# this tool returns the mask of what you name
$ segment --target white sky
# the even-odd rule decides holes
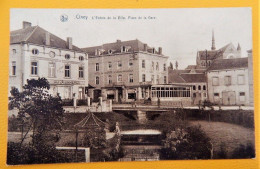
[[[182,9],[11,9],[10,24],[10,30],[22,29],[22,21],[26,21],[31,22],[33,26],[37,25],[58,36],[65,40],[67,36],[73,38],[73,44],[81,48],[100,45],[106,43],[114,42],[118,39],[123,41],[128,40],[138,39],[152,47],[162,47],[164,54],[170,57],[170,61],[175,62],[177,59],[179,63],[179,68],[184,68],[190,64],[195,64],[197,50],[211,49],[211,43],[212,29],[214,29],[215,35],[215,40],[216,48],[218,49],[231,42],[237,47],[238,41],[242,49],[242,56],[247,57],[247,51],[252,48],[252,23],[251,8],[184,8]],[[92,16],[113,17],[123,16],[127,18],[123,20],[114,19],[91,19]],[[157,19],[127,19],[128,16],[135,17],[154,17]],[[69,17],[67,22],[60,22],[60,15],[65,14]],[[88,19],[77,19],[78,15],[83,16],[88,16]]]

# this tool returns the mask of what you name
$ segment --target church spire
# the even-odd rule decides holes
[[[212,31],[212,45],[211,50],[215,50],[216,49],[215,44],[214,31],[213,29]]]
[[[241,47],[239,43],[238,42],[237,50],[240,51],[241,51]]]

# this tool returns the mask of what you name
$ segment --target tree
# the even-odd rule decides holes
[[[19,92],[17,88],[13,88],[11,91],[11,95],[9,105],[9,109],[16,108],[18,109],[18,118],[30,117],[30,123],[28,129],[22,139],[20,144],[22,144],[29,131],[32,131],[32,145],[38,146],[35,144],[46,144],[49,142],[57,141],[57,135],[53,135],[53,130],[61,130],[63,115],[64,111],[62,107],[62,102],[60,96],[54,97],[47,92],[50,88],[49,82],[44,78],[40,78],[34,79],[27,80],[27,84],[23,86],[23,91]]]
[[[210,159],[212,156],[211,152],[212,150],[212,145],[208,136],[203,132],[199,126],[191,126],[193,127],[188,127],[184,129],[175,129],[177,130],[170,132],[172,133],[168,133],[166,139],[164,140],[163,147],[161,151],[161,158],[164,159]]]
[[[178,60],[177,62],[176,60],[175,65],[176,71],[178,68]]]
[[[170,63],[170,69],[174,70],[173,69],[173,65],[171,61]]]

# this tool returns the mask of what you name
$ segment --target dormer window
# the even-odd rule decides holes
[[[111,54],[114,52],[110,49],[109,51],[108,49],[108,53]]]
[[[96,49],[95,51],[95,55],[98,55],[98,57],[101,53],[99,49]]]
[[[65,59],[69,60],[70,59],[70,55],[69,54],[65,54]]]
[[[37,49],[32,49],[32,54],[37,55],[39,54],[39,50]]]
[[[154,55],[155,51],[155,48],[152,48],[152,52]]]
[[[121,47],[121,52],[126,52],[126,47],[124,46]]]

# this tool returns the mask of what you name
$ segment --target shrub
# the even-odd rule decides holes
[[[255,150],[253,145],[249,143],[248,142],[247,146],[240,144],[240,146],[236,148],[232,154],[232,158],[235,159],[253,158],[255,157]]]

